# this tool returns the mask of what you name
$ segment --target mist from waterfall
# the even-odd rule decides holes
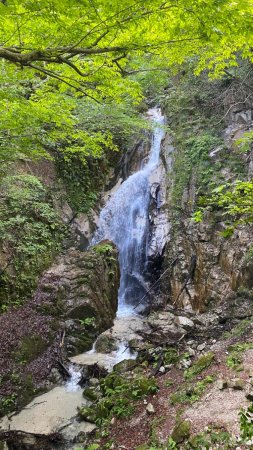
[[[165,133],[164,128],[159,126],[164,124],[164,119],[159,108],[155,108],[148,111],[148,115],[157,125],[153,131],[150,153],[148,161],[141,169],[132,175],[125,181],[121,185],[108,201],[100,214],[98,227],[91,244],[99,243],[99,241],[107,239],[115,243],[119,251],[119,260],[121,276],[120,281],[118,315],[126,315],[130,313],[133,307],[147,291],[147,283],[145,279],[145,272],[147,260],[147,256],[149,232],[149,223],[150,185],[149,177],[152,172],[157,166],[159,162],[161,143]]]

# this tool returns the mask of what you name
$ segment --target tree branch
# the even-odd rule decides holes
[[[45,74],[50,77],[54,78],[60,81],[79,92],[83,93],[86,97],[90,98],[96,102],[96,103],[100,104],[100,102],[95,98],[89,94],[79,87],[72,84],[67,81],[63,78],[57,75],[56,73],[46,69],[40,67],[33,64],[28,64],[28,67],[32,68],[40,72]]]

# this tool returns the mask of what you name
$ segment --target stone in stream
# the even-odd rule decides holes
[[[114,338],[108,334],[102,333],[97,339],[95,344],[95,348],[96,352],[101,353],[110,353],[117,350],[117,344]]]
[[[134,366],[135,368],[136,364],[135,360],[131,359],[126,359],[120,362],[115,365],[114,364],[113,370],[117,372],[125,372],[131,370]]]

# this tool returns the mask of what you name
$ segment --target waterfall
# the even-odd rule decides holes
[[[159,125],[164,125],[164,119],[159,108],[155,108],[148,111],[150,117],[156,124],[152,137],[151,147],[148,162],[138,171],[125,180],[108,201],[100,214],[97,230],[92,241],[92,245],[102,240],[107,239],[115,243],[119,251],[119,260],[121,275],[119,293],[119,315],[126,315],[130,313],[133,307],[147,291],[147,282],[145,275],[148,253],[149,224],[150,184],[149,177],[158,164],[160,154],[161,142],[164,137],[165,133],[164,129]]]

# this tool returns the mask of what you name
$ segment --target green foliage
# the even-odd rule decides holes
[[[190,380],[207,368],[213,363],[214,359],[214,353],[210,352],[199,357],[199,359],[195,362],[194,362],[192,366],[184,372],[184,375],[185,379]]]
[[[164,384],[166,387],[170,387],[174,385],[174,380],[172,378],[168,378],[168,380],[167,378]]]
[[[156,450],[162,449],[162,447],[159,439],[157,435],[157,432],[160,424],[161,425],[163,421],[164,423],[165,417],[163,416],[159,416],[161,417],[155,417],[152,421],[151,423],[149,435],[150,435],[149,442],[149,449],[151,448],[158,449]]]
[[[163,95],[168,67],[174,72],[179,72],[182,64],[191,60],[192,70],[198,73],[207,70],[215,77],[220,77],[229,66],[233,70],[237,65],[237,54],[252,61],[252,2],[248,0],[232,3],[228,0],[220,2],[206,1],[179,0],[176,4],[159,0],[147,0],[141,3],[125,0],[123,5],[116,0],[107,1],[85,2],[65,0],[21,1],[8,0],[0,3],[0,55],[1,59],[0,74],[0,104],[2,113],[0,128],[2,170],[6,171],[11,162],[21,158],[38,158],[51,155],[51,150],[56,148],[68,155],[78,154],[82,158],[94,156],[99,159],[105,149],[114,150],[117,145],[114,139],[115,133],[121,133],[120,141],[124,142],[131,127],[139,128],[140,120],[134,109],[143,99],[143,92],[154,100]]]
[[[229,368],[239,371],[243,369],[241,365],[243,360],[243,355],[246,350],[253,348],[253,343],[238,343],[233,345],[232,345],[228,348],[229,354],[229,355],[226,360],[226,363]]]
[[[73,210],[75,214],[78,213],[88,213],[95,205],[98,199],[98,193],[102,188],[108,168],[102,157],[101,160],[91,159],[89,161],[83,158],[80,158],[80,155],[68,155],[68,157],[60,152],[54,153],[55,157],[55,162],[58,176],[63,183],[67,194],[66,200]],[[103,176],[101,176],[101,168],[102,166],[106,167]]]
[[[184,388],[182,388],[171,395],[170,400],[170,401],[172,405],[177,404],[182,404],[193,403],[199,400],[199,399],[209,384],[213,382],[214,380],[213,376],[207,376],[202,380],[198,382],[194,385],[188,385]]]
[[[224,450],[234,449],[236,443],[234,438],[224,429],[222,427],[213,425],[209,427],[207,431],[202,432],[190,437],[184,448],[187,450],[194,449],[198,450],[201,449],[210,450],[213,448],[217,449],[221,448]]]
[[[177,349],[173,347],[167,347],[163,352],[163,365],[166,365],[175,364],[179,361],[179,357]],[[161,358],[161,354],[160,350],[154,349],[154,351],[152,353],[152,358],[154,362],[153,365],[153,367],[157,367],[157,364],[159,364]]]
[[[252,323],[252,319],[245,319],[241,321],[240,322],[240,323],[235,326],[230,332],[227,332],[223,333],[223,337],[226,339],[228,339],[232,337],[238,337],[244,334],[248,330]]]
[[[241,409],[240,414],[239,412],[240,424],[241,437],[244,439],[251,439],[253,436],[253,404],[246,409]]]
[[[3,179],[1,185],[0,212],[0,245],[8,254],[8,260],[3,264],[1,276],[1,286],[0,297],[5,299],[3,305],[7,305],[9,301],[18,302],[29,295],[36,284],[37,278],[43,269],[47,267],[50,263],[54,255],[59,251],[62,240],[65,234],[65,228],[53,207],[52,201],[47,189],[36,177],[28,175],[21,175],[19,176],[8,176]]]
[[[110,254],[112,252],[113,248],[113,244],[109,243],[99,243],[93,247],[93,250],[97,253],[103,255]]]
[[[79,321],[82,326],[85,326],[94,325],[95,321],[95,317],[88,317],[84,319],[80,319]]]
[[[202,192],[206,192],[209,185],[215,181],[214,177],[220,172],[219,162],[210,158],[210,153],[217,148],[222,148],[222,141],[219,134],[221,129],[215,123],[222,112],[214,101],[215,96],[220,95],[223,89],[220,82],[211,82],[204,75],[199,78],[193,76],[191,70],[191,64],[184,66],[185,72],[184,76],[176,77],[171,77],[169,86],[165,91],[164,95],[161,101],[169,119],[169,124],[175,148],[174,157],[173,172],[168,175],[173,178],[172,189],[172,201],[173,213],[176,217],[180,216],[182,210],[188,209],[192,212],[194,205],[186,203],[183,199],[183,195],[190,187],[191,181],[197,189],[196,195]],[[190,200],[194,201],[194,197]]]
[[[166,448],[166,450],[177,450],[178,446],[177,448],[176,442],[173,439],[172,437],[169,437],[167,441]]]
[[[249,248],[248,248],[244,258],[244,262],[247,266],[247,264],[251,264],[253,261],[253,245],[251,244]]]
[[[226,183],[215,188],[212,192],[210,196],[201,197],[199,200],[199,204],[204,211],[207,208],[219,212],[219,217],[227,223],[227,227],[223,234],[224,237],[229,237],[233,232],[234,228],[240,224],[253,223],[253,181],[245,181],[237,180],[233,183]]]
[[[103,398],[99,400],[90,408],[80,408],[79,415],[82,419],[94,421],[98,425],[104,424],[110,420],[110,418],[115,417],[121,418],[126,417],[132,414],[134,410],[134,405],[133,401],[144,397],[147,395],[156,393],[158,389],[155,378],[147,378],[143,376],[137,375],[130,379],[115,373],[113,373],[104,378],[100,383],[101,389],[103,394]]]
[[[1,400],[0,405],[0,411],[3,410],[7,409],[11,407],[15,404],[16,397],[17,397],[15,393],[14,393],[10,395],[5,397],[5,398]]]

